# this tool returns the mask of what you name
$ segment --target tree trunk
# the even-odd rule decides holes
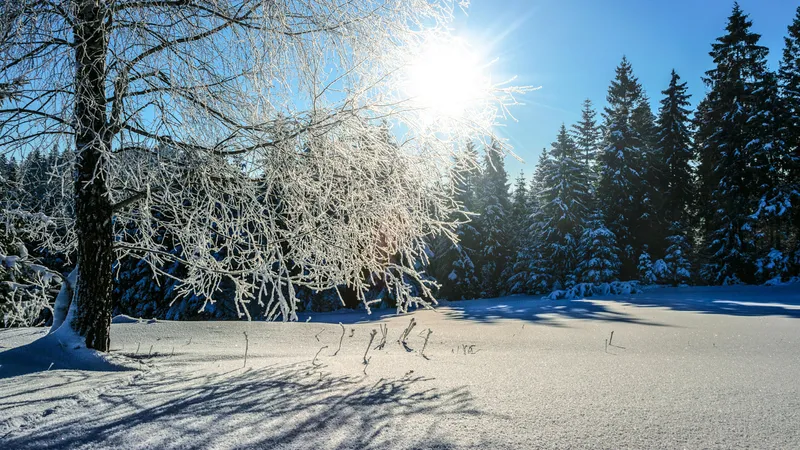
[[[110,134],[107,126],[105,89],[108,17],[108,11],[103,0],[75,0],[76,19],[74,25],[74,35],[76,58],[75,90],[76,94],[75,112],[76,131],[76,165],[74,174],[76,225],[78,244],[77,252],[78,274],[77,291],[74,299],[77,303],[77,315],[71,325],[86,341],[86,347],[105,352],[109,350],[110,340],[113,246],[112,207],[108,194],[104,155],[110,151]]]

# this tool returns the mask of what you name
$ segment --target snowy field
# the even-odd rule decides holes
[[[49,369],[37,360],[20,360],[17,348],[45,333],[42,329],[0,330],[0,449],[128,448],[301,449],[364,448],[800,448],[800,284],[795,286],[655,289],[636,295],[603,300],[547,301],[523,297],[446,304],[434,311],[424,311],[405,316],[334,313],[313,315],[302,323],[192,322],[118,323],[112,326],[113,359],[132,361],[142,370],[108,372]],[[388,326],[388,340],[383,350],[369,349],[367,367],[362,363],[372,329]],[[396,342],[412,316],[417,323],[404,347]],[[243,369],[246,331],[249,342],[247,365]],[[421,352],[428,328],[433,330],[423,356]],[[372,347],[382,340],[378,331]]]

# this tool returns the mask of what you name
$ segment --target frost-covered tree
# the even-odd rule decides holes
[[[580,241],[579,254],[579,263],[577,269],[578,281],[582,283],[591,283],[597,285],[617,281],[621,265],[615,236],[605,225],[601,210],[596,210],[591,213],[585,225]]]
[[[632,71],[629,61],[623,57],[609,88],[607,97],[608,105],[604,110],[603,147],[597,157],[600,174],[597,191],[598,200],[603,207],[606,224],[615,236],[621,251],[620,258],[622,262],[621,276],[624,280],[636,278],[636,260],[639,243],[635,241],[642,217],[642,188],[645,182],[643,175],[644,160],[642,139],[634,127],[633,114],[641,102],[643,95],[642,88]]]
[[[588,212],[589,194],[585,174],[587,168],[583,163],[574,142],[568,133],[566,127],[562,125],[556,140],[552,145],[550,153],[551,163],[544,166],[543,171],[542,189],[540,193],[541,215],[543,219],[543,250],[549,270],[557,282],[563,287],[572,286],[575,282],[575,272],[578,262],[578,244]]]
[[[486,133],[513,91],[488,88],[458,117],[440,113],[432,123],[403,89],[410,64],[433,39],[445,40],[453,6],[450,1],[404,0],[390,3],[377,0],[295,2],[266,0],[153,1],[132,0],[23,0],[0,3],[0,80],[6,101],[0,108],[0,146],[6,154],[59,144],[72,155],[59,173],[65,187],[65,206],[38,221],[24,209],[5,210],[3,216],[27,219],[27,231],[52,249],[76,256],[77,270],[66,285],[75,295],[61,295],[55,314],[70,313],[62,330],[75,331],[88,348],[108,351],[112,307],[113,263],[120,257],[133,256],[150,262],[154,272],[177,257],[160,243],[153,228],[155,214],[169,218],[159,223],[183,249],[181,293],[212,299],[223,283],[233,284],[238,313],[246,317],[248,301],[262,303],[268,318],[294,319],[300,288],[323,290],[348,285],[362,301],[373,280],[399,289],[409,277],[421,281],[415,263],[422,258],[430,235],[453,233],[452,214],[456,206],[439,181],[453,153],[453,143]],[[376,124],[381,118],[403,124],[403,146],[389,145]],[[140,232],[134,241],[117,238],[132,222]],[[406,295],[397,299],[400,310],[426,300]]]
[[[506,171],[504,162],[497,152],[490,149],[485,152],[483,173],[477,188],[477,207],[480,214],[476,222],[479,236],[479,242],[477,247],[478,259],[478,271],[481,289],[481,295],[485,297],[495,297],[501,293],[506,284],[501,278],[509,258],[509,236],[508,223],[511,206],[509,194],[508,176]],[[491,147],[496,149],[499,143],[492,141]]]
[[[527,264],[524,249],[530,240],[528,235],[531,223],[531,209],[529,203],[530,197],[523,172],[521,171],[515,180],[510,213],[507,227],[509,238],[509,260],[502,277],[506,284],[505,291],[509,293],[521,293],[525,291],[524,284],[520,283],[514,275],[522,271]]]
[[[639,281],[646,285],[651,285],[656,283],[657,279],[656,272],[654,269],[654,264],[648,251],[648,247],[644,245],[641,253],[638,258],[638,265]]]
[[[692,277],[692,247],[690,239],[686,234],[686,225],[679,222],[674,222],[670,228],[670,234],[667,238],[668,245],[663,260],[665,268],[660,278],[665,282],[675,286],[688,283]]]
[[[581,120],[572,126],[571,134],[578,150],[582,156],[583,163],[589,170],[586,171],[587,183],[592,184],[596,181],[594,176],[596,157],[601,145],[601,133],[597,121],[596,112],[590,99],[584,100],[581,112]]]
[[[465,151],[456,157],[451,175],[454,179],[454,198],[460,204],[463,212],[454,213],[454,219],[459,223],[456,232],[458,239],[456,243],[445,237],[435,238],[435,256],[431,266],[431,272],[441,284],[439,295],[450,300],[474,299],[481,293],[474,260],[478,255],[479,235],[476,225],[477,200],[476,191],[481,174],[477,151],[473,142],[467,142]]]
[[[660,186],[662,202],[660,206],[664,212],[664,216],[672,223],[677,221],[688,223],[692,212],[692,207],[695,202],[694,175],[692,165],[693,154],[689,101],[690,96],[687,92],[687,83],[681,83],[679,75],[673,70],[668,88],[661,93],[665,96],[661,101],[658,120],[657,144],[659,156],[662,160],[663,171]]]
[[[783,116],[779,129],[784,142],[786,154],[786,163],[784,168],[787,181],[791,180],[785,191],[792,192],[795,198],[791,200],[793,205],[797,204],[797,196],[800,191],[800,144],[800,6],[788,30],[778,73]],[[790,274],[795,276],[800,275],[800,208],[793,207],[791,221],[793,225],[786,243],[787,248],[785,252],[791,261]],[[794,243],[792,248],[792,239]]]
[[[698,149],[701,162],[702,192],[708,196],[703,202],[707,212],[704,223],[705,249],[708,261],[703,270],[704,277],[711,282],[723,284],[754,281],[754,261],[756,254],[757,239],[761,239],[760,218],[785,211],[784,196],[772,191],[776,184],[774,169],[782,151],[777,148],[774,133],[775,127],[771,124],[774,108],[772,88],[773,80],[767,69],[767,48],[759,44],[760,36],[750,30],[752,23],[736,3],[726,26],[727,33],[712,44],[712,56],[716,67],[706,73],[705,81],[710,89],[700,108],[698,133],[701,145]]]

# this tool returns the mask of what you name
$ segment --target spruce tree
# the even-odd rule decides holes
[[[541,213],[544,220],[544,256],[555,279],[561,285],[554,288],[567,287],[575,284],[575,275],[578,262],[578,244],[588,212],[589,194],[585,179],[586,166],[581,162],[575,143],[568,134],[566,127],[562,125],[556,140],[553,144],[551,152],[552,163],[544,167],[543,188],[540,195]]]
[[[769,78],[766,65],[767,48],[758,44],[760,36],[750,30],[752,24],[736,3],[726,26],[727,33],[712,44],[712,56],[716,67],[706,73],[705,81],[710,89],[703,104],[699,131],[702,141],[699,151],[708,198],[706,202],[708,213],[704,222],[705,232],[705,250],[708,260],[702,272],[708,281],[723,284],[754,281],[754,264],[756,248],[758,202],[762,199],[761,187],[769,184],[770,165],[768,159],[771,152],[772,132],[757,118],[767,115],[764,89]]]
[[[439,278],[445,285],[450,287],[446,297],[455,300],[476,298],[479,294],[479,282],[474,260],[477,255],[477,250],[479,243],[479,235],[475,225],[477,218],[471,215],[458,226],[457,233],[459,241],[453,248],[452,267],[447,273],[445,279]],[[476,192],[477,185],[481,173],[478,160],[478,154],[473,142],[468,142],[465,151],[457,163],[458,178],[456,200],[460,202],[467,213],[473,214],[477,213]]]
[[[595,285],[617,281],[621,264],[618,256],[619,252],[614,234],[606,227],[602,212],[598,210],[594,210],[587,221],[580,239],[578,273],[578,281],[584,283],[591,283]]]
[[[692,166],[693,152],[689,102],[686,83],[681,83],[679,75],[673,70],[668,88],[661,93],[665,96],[661,101],[658,120],[657,152],[662,162],[661,182],[659,186],[661,193],[661,202],[659,206],[664,220],[669,224],[664,261],[666,265],[666,281],[674,285],[686,283],[690,277],[690,266],[688,260],[691,253],[691,241],[690,232],[695,202],[694,174]]]
[[[642,185],[646,181],[642,180],[644,160],[642,152],[643,142],[634,127],[633,116],[634,110],[641,105],[642,89],[632,70],[627,58],[623,57],[609,88],[607,99],[608,105],[604,111],[603,141],[604,147],[598,154],[598,162],[600,175],[597,191],[598,200],[603,207],[606,224],[615,236],[620,249],[620,258],[622,262],[621,277],[626,280],[637,277],[637,260],[639,243],[635,242],[642,220]]]
[[[531,219],[531,210],[529,206],[529,195],[524,175],[521,170],[519,175],[515,180],[510,214],[507,227],[509,234],[508,244],[509,248],[509,260],[502,278],[506,283],[506,292],[512,294],[525,292],[524,284],[520,283],[516,274],[522,272],[526,266],[527,262],[524,249],[528,243],[528,235]]]
[[[798,7],[796,14],[788,29],[778,74],[783,115],[780,128],[784,140],[787,157],[787,167],[785,172],[788,180],[795,181],[789,191],[800,192],[798,185],[800,178],[800,7]],[[800,274],[800,208],[795,207],[792,216],[792,227],[790,231],[793,236],[794,248],[789,250],[791,255],[789,259],[791,263],[790,274],[795,275]],[[797,203],[796,197],[793,203]]]
[[[595,164],[595,160],[601,144],[601,136],[599,127],[597,123],[596,114],[591,100],[587,99],[583,101],[583,107],[581,113],[581,120],[572,126],[572,136],[578,150],[585,166],[591,170],[587,170],[587,175],[592,174]],[[594,182],[594,177],[588,177],[587,182]]]
[[[506,284],[501,278],[508,259],[509,249],[507,244],[508,234],[506,229],[510,207],[508,179],[499,142],[493,141],[490,149],[486,149],[484,161],[484,170],[477,189],[477,205],[480,215],[476,222],[476,227],[479,235],[477,248],[479,265],[478,275],[480,286],[480,292],[482,297],[494,297],[499,296]]]
[[[548,264],[544,256],[544,239],[546,227],[540,202],[542,187],[544,183],[544,174],[549,171],[549,167],[553,162],[546,149],[543,149],[532,177],[528,191],[528,198],[527,202],[529,207],[528,225],[524,241],[517,252],[517,259],[509,280],[511,292],[540,293],[548,293],[552,281],[552,277],[549,270]]]

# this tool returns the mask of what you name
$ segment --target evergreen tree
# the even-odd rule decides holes
[[[478,196],[477,202],[480,216],[477,220],[478,239],[479,269],[480,292],[482,297],[497,297],[506,284],[501,278],[508,259],[509,249],[507,243],[508,236],[506,228],[510,206],[508,179],[499,142],[493,141],[490,148],[485,152],[484,165],[484,171],[477,190]]]
[[[521,170],[515,181],[510,214],[507,228],[509,232],[509,247],[510,251],[509,262],[503,275],[503,280],[506,280],[506,292],[513,294],[525,292],[525,287],[523,283],[519,283],[514,275],[522,271],[527,264],[524,248],[528,243],[528,233],[530,228],[531,212],[529,205],[529,195],[525,180],[524,174]]]
[[[509,291],[513,293],[521,292],[528,293],[544,293],[548,291],[551,283],[551,277],[547,263],[544,258],[544,238],[545,226],[540,203],[540,196],[544,182],[544,173],[548,171],[548,166],[553,163],[546,149],[543,149],[533,174],[527,194],[527,203],[529,210],[527,219],[528,227],[525,231],[523,241],[518,249],[514,266],[508,279]]]
[[[779,68],[778,77],[783,108],[782,107],[783,116],[780,127],[782,136],[784,140],[787,159],[787,166],[785,170],[788,179],[795,182],[786,189],[796,196],[800,189],[798,185],[800,178],[800,6],[798,8],[792,24],[788,28],[788,35],[784,38],[785,44]],[[790,272],[793,276],[800,274],[800,208],[794,207],[792,215],[792,227],[791,231],[794,243],[793,248],[788,250],[792,255],[789,259],[791,264]],[[795,197],[793,204],[798,204]]]
[[[598,156],[600,176],[597,191],[598,202],[603,205],[606,224],[615,236],[620,246],[621,273],[622,279],[630,279],[636,277],[636,260],[638,243],[634,241],[640,226],[642,215],[642,176],[644,162],[642,153],[643,141],[634,129],[633,112],[640,105],[643,94],[641,86],[633,74],[631,65],[624,56],[616,71],[616,77],[611,83],[607,97],[608,105],[604,111],[603,141],[604,145]],[[641,109],[637,115],[644,116]],[[641,129],[641,122],[637,124]]]
[[[479,293],[479,282],[476,271],[474,260],[478,246],[478,232],[475,225],[476,217],[470,214],[477,213],[476,196],[476,187],[481,173],[478,160],[478,154],[473,143],[469,142],[466,146],[465,151],[457,156],[452,176],[456,177],[456,191],[453,198],[461,204],[467,216],[457,217],[461,222],[456,230],[459,240],[455,245],[448,239],[441,239],[440,244],[448,248],[437,253],[437,259],[432,270],[441,284],[440,295],[445,298],[456,300],[476,298]],[[442,253],[442,257],[438,257],[438,253]]]
[[[648,251],[648,246],[644,244],[642,252],[639,256],[638,261],[638,265],[639,281],[646,285],[651,285],[656,283],[657,279],[654,269],[654,266]]]
[[[619,252],[614,234],[605,225],[601,210],[594,210],[587,221],[580,239],[578,273],[578,281],[585,283],[599,284],[617,281],[621,264],[618,256]]]
[[[690,240],[685,233],[687,228],[685,224],[680,222],[674,222],[670,229],[670,234],[667,238],[668,245],[664,259],[666,268],[663,279],[672,285],[676,286],[687,283],[692,279],[690,258],[692,253],[692,248]]]
[[[664,280],[676,286],[688,282],[690,277],[690,264],[688,259],[692,252],[690,230],[695,202],[694,176],[691,161],[693,157],[692,136],[690,125],[689,96],[686,83],[681,83],[679,75],[673,70],[668,88],[661,93],[665,96],[661,101],[658,120],[658,136],[657,153],[662,161],[661,182],[659,188],[661,195],[660,209],[665,222],[670,224],[668,229],[669,234],[665,239],[667,246],[664,258],[665,268]]]
[[[770,185],[770,154],[774,150],[770,128],[764,128],[763,118],[769,116],[766,88],[770,78],[766,64],[767,48],[759,45],[760,36],[750,31],[751,23],[736,3],[726,28],[727,34],[717,39],[710,53],[717,67],[706,73],[705,81],[709,88],[702,110],[698,133],[703,140],[699,151],[702,164],[708,213],[704,222],[705,248],[708,260],[703,272],[708,281],[725,284],[754,281],[755,240],[758,234],[755,212],[759,210],[758,204],[762,199],[762,187]]]
[[[567,132],[566,126],[562,125],[556,141],[553,143],[551,153],[552,163],[544,166],[543,187],[540,195],[541,213],[544,220],[544,234],[543,239],[544,253],[549,269],[560,286],[554,285],[555,289],[574,285],[576,268],[578,263],[578,242],[582,232],[588,209],[589,194],[585,179],[586,167],[581,161],[575,144]]]
[[[590,170],[586,170],[587,176],[587,183],[593,183],[595,177],[593,176],[595,162],[601,143],[601,136],[599,127],[597,123],[596,114],[591,100],[587,99],[583,103],[583,107],[581,113],[581,120],[572,126],[572,136],[577,148],[581,155],[583,164]]]
[[[691,215],[691,207],[694,203],[693,170],[690,163],[693,157],[692,138],[690,128],[689,96],[686,83],[681,83],[679,75],[673,70],[668,88],[662,92],[664,97],[661,101],[658,122],[658,152],[663,161],[663,170],[660,188],[662,192],[662,202],[660,207],[665,213],[670,222],[677,222],[688,223]]]

